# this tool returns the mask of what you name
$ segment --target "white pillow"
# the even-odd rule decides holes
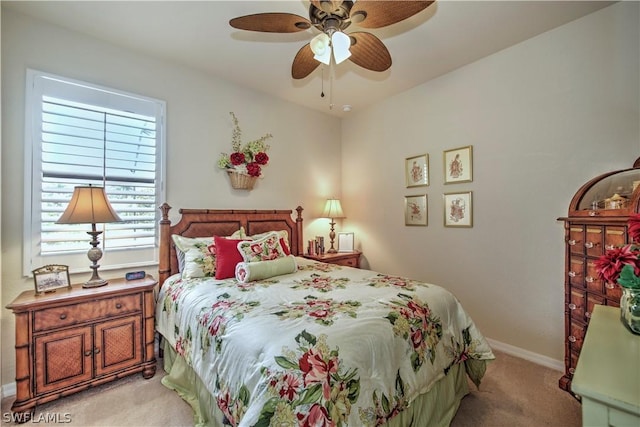
[[[203,277],[214,277],[215,273],[215,255],[208,250],[214,243],[213,237],[199,237],[191,238],[178,235],[171,235],[177,251],[177,256],[180,270],[184,279]],[[182,267],[180,265],[182,258]]]

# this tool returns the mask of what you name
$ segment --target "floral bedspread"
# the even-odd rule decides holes
[[[382,424],[407,407],[419,395],[429,390],[454,365],[470,359],[486,360],[494,357],[488,344],[455,297],[439,286],[365,270],[343,267],[297,258],[298,272],[241,285],[236,279],[218,280],[207,278],[182,280],[179,275],[170,277],[160,290],[157,308],[157,329],[197,373],[216,400],[228,424],[236,426],[298,425],[303,426],[373,426]]]

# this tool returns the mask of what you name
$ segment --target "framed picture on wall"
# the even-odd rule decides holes
[[[473,180],[472,169],[473,171],[472,145],[444,151],[443,155],[444,161],[444,183],[446,184],[466,182],[470,182]]]
[[[421,195],[405,196],[405,225],[410,226],[428,226],[428,219],[427,194]]]
[[[472,192],[448,193],[444,194],[444,227],[472,227],[473,223],[472,218]]]
[[[407,188],[422,186],[429,186],[429,160],[428,153],[416,156],[405,159],[405,179]]]

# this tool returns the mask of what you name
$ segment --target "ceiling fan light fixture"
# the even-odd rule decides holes
[[[351,40],[349,36],[342,32],[337,31],[332,34],[331,41],[335,63],[339,64],[350,57],[351,55],[349,48],[351,44]]]
[[[310,47],[314,55],[314,59],[315,59],[325,64],[329,65],[332,50],[330,46],[330,39],[328,35],[324,33],[320,33],[312,39],[310,43]]]
[[[318,60],[318,61],[327,65],[329,65],[331,60],[331,47],[327,47],[322,54],[316,54],[314,55],[314,59]]]

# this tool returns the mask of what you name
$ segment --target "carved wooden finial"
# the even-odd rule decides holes
[[[162,212],[162,216],[161,223],[167,221],[165,222],[169,222],[168,215],[168,213],[171,208],[171,207],[168,203],[164,202],[159,208]]]

